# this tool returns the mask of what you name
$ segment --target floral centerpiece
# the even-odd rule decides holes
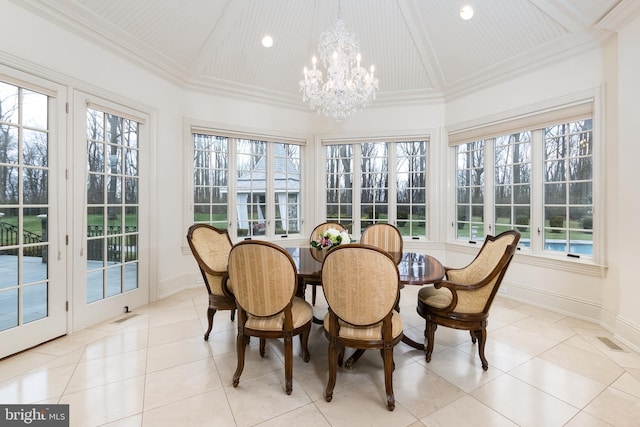
[[[311,241],[311,246],[319,250],[326,249],[342,244],[346,244],[351,242],[351,239],[347,231],[339,231],[334,228],[329,228],[323,232],[318,235],[315,239]]]

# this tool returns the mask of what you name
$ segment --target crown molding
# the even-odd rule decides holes
[[[594,28],[608,31],[617,32],[634,19],[640,15],[640,2],[637,0],[622,0],[618,3],[601,18],[595,23]]]

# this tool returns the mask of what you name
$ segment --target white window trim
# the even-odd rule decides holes
[[[432,207],[441,206],[438,199],[441,168],[434,164],[434,159],[441,158],[439,141],[441,134],[439,130],[434,128],[423,128],[421,129],[389,131],[383,134],[375,132],[354,132],[323,134],[316,135],[316,158],[322,160],[317,163],[322,165],[326,163],[326,154],[324,147],[328,145],[349,144],[358,144],[366,142],[386,142],[390,143],[423,140],[427,142],[427,172],[425,180],[425,186],[427,193],[425,212],[427,219],[425,234],[429,237],[421,236],[417,237],[405,236],[403,240],[417,242],[438,241],[439,236],[440,210]],[[318,188],[322,190],[316,192],[315,206],[322,207],[326,206],[326,189],[324,185],[325,179],[324,174],[326,170],[322,167],[316,167],[315,180],[319,184]],[[354,180],[353,196],[353,203],[360,207],[360,180]],[[326,215],[324,209],[314,209],[320,215],[313,218],[310,224],[317,224],[326,221]],[[359,165],[361,159],[359,150],[354,150],[354,165]],[[360,216],[353,217],[353,227],[361,228]],[[390,195],[396,193],[392,191],[396,184],[390,182],[389,189]],[[303,228],[309,222],[303,220]],[[395,154],[392,155],[395,161]]]
[[[495,124],[499,125],[498,129],[510,129],[503,123],[517,122],[520,118],[560,110],[564,107],[571,107],[591,103],[593,123],[593,177],[604,177],[606,161],[604,148],[605,122],[604,111],[605,87],[595,88],[507,111],[451,125],[446,128],[450,147],[469,141],[470,135],[476,134],[475,140],[492,138],[496,131],[485,131]],[[605,277],[607,269],[607,240],[604,216],[606,212],[604,195],[605,179],[593,179],[594,233],[594,248],[593,257],[569,258],[564,254],[554,254],[547,251],[536,253],[523,249],[518,251],[518,259],[529,265],[543,265],[566,271],[589,274],[598,277]],[[454,148],[449,148],[448,157],[449,170],[447,176],[450,200],[448,211],[449,224],[455,223],[455,214],[456,198],[454,193],[456,180],[456,157]],[[466,252],[468,248],[476,248],[478,246],[456,239],[455,229],[450,226],[447,233],[447,249],[457,252]],[[534,191],[533,185],[540,185],[533,181],[532,188],[531,209],[540,209],[542,204],[540,189]],[[490,192],[485,192],[485,212],[493,206],[487,203],[487,197]],[[532,157],[537,156],[535,148],[532,152]],[[532,170],[532,177],[538,173]],[[534,130],[518,128],[518,130]],[[564,120],[561,115],[559,121]]]
[[[309,144],[309,135],[243,126],[234,126],[227,124],[189,118],[183,118],[183,189],[184,187],[182,221],[184,230],[188,229],[193,223],[193,194],[194,190],[193,181],[193,133],[197,133],[216,136],[225,136],[230,138],[229,151],[229,165],[236,165],[237,153],[235,147],[235,139],[249,139],[263,141],[271,143],[281,143],[299,145],[307,148]],[[237,220],[235,215],[236,209],[236,199],[230,197],[228,209],[229,215],[227,227],[229,228],[232,240],[236,241],[243,240],[230,231],[236,226]],[[267,192],[273,191],[273,144],[267,144]],[[304,207],[305,194],[304,187],[306,179],[303,171],[301,178],[300,204]],[[188,245],[185,231],[182,242],[182,255],[191,255],[191,251]],[[229,179],[229,194],[236,194],[236,179]],[[301,169],[305,171],[304,153],[301,157]],[[264,239],[280,240],[281,236],[268,236]],[[267,210],[275,209],[272,203],[266,206]],[[290,234],[287,238],[294,238],[299,235]],[[301,228],[304,228],[303,215]]]

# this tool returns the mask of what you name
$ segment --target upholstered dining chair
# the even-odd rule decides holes
[[[324,319],[325,336],[329,339],[328,359],[329,363],[329,378],[325,393],[326,402],[331,402],[337,375],[337,367],[342,364],[346,347],[358,349],[380,349],[383,360],[387,409],[393,411],[395,407],[392,376],[394,367],[393,354],[394,346],[403,338],[403,323],[399,314],[394,310],[399,298],[399,273],[396,263],[388,253],[376,247],[359,244],[338,245],[328,253],[323,264],[322,275],[323,290],[328,304],[328,312]]]
[[[331,228],[333,228],[340,232],[347,231],[346,227],[339,223],[335,222],[326,222],[316,226],[310,234],[309,243],[317,239],[320,234]],[[312,305],[315,305],[316,301],[317,291],[317,287],[321,286],[321,282],[308,280],[304,282],[306,287],[308,285],[312,287]],[[312,254],[317,260],[322,261],[324,258],[325,253],[319,250],[314,248],[310,248]]]
[[[234,321],[236,305],[234,296],[228,288],[228,275],[227,266],[229,253],[232,247],[232,243],[226,230],[221,230],[207,224],[195,224],[188,228],[187,240],[193,255],[201,272],[209,297],[209,306],[207,311],[208,327],[203,339],[207,341],[213,326],[213,318],[218,310],[231,310],[231,320]]]
[[[402,236],[397,227],[387,223],[377,223],[369,226],[364,230],[361,236],[360,243],[378,247],[390,253],[398,265],[402,259],[403,241]]]
[[[478,351],[483,370],[488,370],[488,363],[484,353],[487,334],[486,330],[490,308],[516,250],[520,235],[519,231],[509,230],[495,236],[486,236],[484,243],[476,257],[465,267],[456,269],[445,267],[445,276],[443,280],[435,283],[433,287],[425,286],[418,291],[417,313],[426,320],[425,335],[426,342],[425,349],[426,361],[430,363],[434,346],[435,331],[438,325],[461,330],[470,330],[472,344],[478,342]]]
[[[292,393],[293,354],[292,336],[300,335],[303,360],[308,363],[310,356],[307,345],[313,314],[311,305],[302,299],[294,296],[297,289],[297,271],[293,260],[286,250],[274,244],[265,241],[247,240],[235,245],[229,255],[229,276],[232,283],[238,311],[237,334],[236,344],[237,350],[237,368],[233,377],[233,386],[237,387],[244,368],[245,350],[251,336],[259,337],[260,341],[260,356],[265,357],[265,339],[270,338],[284,338],[284,343],[286,394]]]

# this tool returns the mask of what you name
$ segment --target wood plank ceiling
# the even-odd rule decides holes
[[[341,0],[281,0],[22,0],[17,3],[92,41],[98,41],[122,55],[177,83],[188,87],[254,94],[302,106],[298,89],[303,67],[308,66],[316,48],[320,33],[333,26],[340,10],[346,25],[359,39],[364,66],[374,63],[380,83],[379,100],[426,99],[433,97],[453,97],[531,67],[569,56],[603,41],[611,33],[602,23],[618,10],[637,12],[637,6],[629,6],[631,0]],[[471,4],[476,12],[468,22],[460,18],[459,10],[465,4]],[[273,36],[274,46],[267,49],[260,44],[265,33]]]

